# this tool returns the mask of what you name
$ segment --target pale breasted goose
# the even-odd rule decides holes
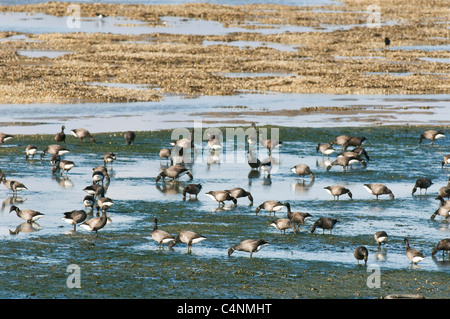
[[[191,249],[192,245],[198,243],[207,239],[207,238],[199,234],[192,231],[181,231],[176,237],[174,241],[173,241],[169,244],[169,248],[171,248],[176,244],[180,242],[187,244],[188,248],[188,252],[191,252]]]
[[[158,244],[159,249],[164,249],[164,244],[168,244],[175,241],[175,237],[164,230],[158,229],[157,222],[157,218],[155,218],[154,221],[154,226],[151,235],[152,237]]]
[[[297,175],[297,176],[301,176],[304,178],[305,175],[309,175],[312,180],[316,179],[314,174],[311,170],[309,166],[305,164],[299,164],[291,168],[291,171]]]
[[[323,156],[326,155],[328,156],[335,152],[335,150],[332,145],[333,144],[327,143],[318,143],[318,144],[316,148],[316,152],[321,152]]]
[[[358,262],[358,265],[360,260],[364,260],[365,265],[367,265],[367,263],[369,252],[367,248],[363,246],[358,246],[354,251],[354,256]]]
[[[37,147],[33,145],[28,145],[26,148],[26,159],[33,158],[34,158],[34,157],[37,153]]]
[[[188,150],[190,149],[194,151],[195,151],[194,138],[194,131],[192,128],[190,131],[190,137],[188,138],[184,138],[180,139],[175,142],[173,142],[169,143],[173,146],[177,146],[177,150],[183,150],[183,153],[185,152],[184,150]],[[179,155],[181,156],[182,154],[174,153],[175,155]]]
[[[443,256],[444,256],[445,251],[450,252],[450,238],[446,238],[439,241],[437,245],[433,248],[432,253],[433,257],[439,250],[442,250]]]
[[[169,160],[169,158],[172,166],[173,164],[173,160],[171,152],[171,150],[166,148],[164,148],[160,150],[159,153],[160,160],[164,159]]]
[[[324,188],[327,192],[333,196],[333,198],[339,200],[339,197],[342,195],[347,194],[352,200],[352,194],[350,190],[343,186],[339,185],[334,185],[325,187]]]
[[[258,214],[260,210],[265,210],[269,212],[269,216],[271,212],[274,212],[274,214],[275,216],[275,211],[276,212],[286,207],[285,204],[281,203],[280,201],[272,200],[268,200],[264,202],[256,208],[255,212]]]
[[[204,194],[209,197],[213,200],[218,202],[220,207],[221,204],[224,205],[224,201],[234,201],[232,202],[236,205],[237,204],[237,200],[231,196],[229,192],[225,190],[223,191],[219,191],[210,191]]]
[[[262,146],[268,150],[269,154],[270,155],[271,155],[273,150],[280,147],[281,146],[283,142],[279,140],[275,139],[266,139],[263,134],[263,133],[260,132],[259,137],[260,142]]]
[[[201,190],[203,185],[199,184],[188,184],[187,186],[183,188],[183,198],[186,198],[186,194],[189,194],[189,198],[191,198],[191,195],[195,195],[195,197],[196,199],[198,194]]]
[[[55,173],[59,168],[60,172],[60,176],[62,176],[65,171],[67,176],[68,171],[72,169],[75,165],[76,164],[72,161],[68,160],[61,160],[60,156],[58,155],[53,155],[51,160],[54,165],[55,165],[52,169],[52,173]]]
[[[407,238],[406,239],[405,237],[404,242],[406,246],[406,255],[411,262],[411,263],[416,264],[422,261],[425,257],[419,250],[411,248],[409,244],[409,242]]]
[[[252,258],[252,254],[259,251],[259,250],[265,246],[269,245],[269,243],[263,239],[256,240],[252,239],[246,239],[240,243],[231,247],[228,251],[228,256],[232,256],[230,255],[235,251],[240,251],[249,252],[250,254],[250,258]]]
[[[80,224],[80,227],[92,232],[95,232],[97,238],[98,236],[98,231],[104,227],[107,223],[107,218],[106,211],[107,210],[102,208],[102,212],[100,217],[94,217]]]
[[[0,133],[0,144],[1,144],[5,142],[14,137],[13,135],[2,133]]]
[[[57,144],[51,144],[46,147],[41,154],[40,156],[41,160],[47,152],[48,154],[52,155],[57,155],[61,156],[65,154],[69,153],[69,151],[67,148]]]
[[[380,183],[373,183],[371,184],[364,184],[364,188],[371,194],[376,196],[376,199],[378,199],[378,196],[385,194],[389,195],[391,199],[395,199],[394,195],[390,189],[384,185]]]
[[[115,153],[111,152],[108,152],[104,154],[104,166],[107,167],[107,164],[110,163],[110,167],[112,167],[113,162],[116,160],[116,156]]]
[[[27,188],[24,184],[14,180],[8,180],[6,179],[4,174],[3,171],[0,170],[0,180],[4,185],[8,189],[13,191],[13,195],[17,195],[17,192],[20,191],[27,189]]]
[[[444,165],[450,164],[450,154],[447,154],[449,155],[445,155],[443,158],[443,162],[442,160],[441,166],[443,169]]]
[[[230,195],[232,197],[236,199],[243,197],[247,197],[250,201],[252,205],[253,203],[253,198],[250,192],[247,191],[242,188],[241,188],[238,187],[227,190],[226,190]]]
[[[93,209],[94,203],[95,205],[95,200],[94,196],[90,195],[86,195],[83,199],[83,205],[87,208]]]
[[[287,216],[289,220],[293,223],[297,225],[297,232],[301,231],[300,230],[300,225],[302,225],[304,224],[306,219],[311,217],[313,216],[308,213],[298,212],[293,212],[292,213],[290,204],[286,202],[284,205],[286,206],[287,210]]]
[[[448,218],[450,217],[450,200],[444,201],[444,199],[440,196],[439,196],[434,199],[440,200],[441,204],[441,206],[431,215],[430,219],[434,220],[437,215],[439,215],[447,219]]]
[[[286,229],[291,228],[296,235],[297,231],[295,227],[293,222],[290,219],[286,218],[278,218],[280,219],[273,220],[270,225],[280,230],[281,232],[281,233],[285,234]]]
[[[99,183],[97,182],[102,182],[102,185],[105,178],[108,182],[110,182],[110,177],[108,171],[108,169],[104,166],[98,166],[93,168],[92,169],[92,177],[91,175],[94,184]]]
[[[385,244],[388,237],[387,233],[384,231],[378,231],[374,234],[374,238],[379,248],[382,245],[380,244]]]
[[[156,178],[156,182],[157,182],[162,178],[164,181],[166,177],[171,178],[172,178],[172,182],[178,179],[185,174],[188,175],[192,181],[193,177],[190,171],[185,167],[181,165],[173,165],[163,170]]]
[[[72,230],[76,231],[76,225],[85,221],[87,217],[87,213],[83,210],[74,210],[72,211],[63,213],[64,215],[64,217],[62,219],[69,224],[73,225],[74,227],[74,229]]]
[[[126,143],[128,146],[132,144],[134,141],[136,136],[135,132],[131,131],[128,131],[124,133],[124,138],[126,142]]]
[[[335,224],[339,222],[337,219],[325,217],[320,217],[313,225],[310,232],[313,233],[317,227],[322,228],[324,233],[325,229],[330,230],[330,234],[332,234],[332,231],[335,225]]]
[[[44,215],[44,214],[34,210],[28,209],[21,210],[16,206],[14,205],[10,207],[10,213],[13,211],[15,211],[18,217],[19,217],[29,223],[34,222],[39,219],[45,216]]]
[[[434,141],[441,138],[445,137],[444,133],[440,131],[436,130],[428,130],[426,131],[420,135],[419,140],[419,145],[420,145],[423,139],[427,139],[431,141],[429,145],[433,145]]]
[[[106,210],[108,209],[114,205],[114,201],[108,197],[106,197],[103,193],[97,200],[97,211],[98,213],[101,207],[102,210]]]
[[[418,187],[420,191],[421,194],[423,188],[424,190],[425,188],[425,194],[427,193],[427,189],[434,183],[428,178],[422,177],[418,179],[417,179],[414,186],[412,190],[412,194],[413,196],[416,191]]]
[[[64,131],[65,130],[65,126],[64,125],[61,127],[61,131],[56,134],[55,137],[55,141],[57,142],[61,142],[65,143],[66,135]]]
[[[327,166],[326,170],[328,171],[334,166],[338,165],[343,167],[343,170],[345,170],[349,167],[348,166],[354,163],[361,163],[365,168],[367,165],[367,163],[360,157],[352,157],[342,156],[338,156],[331,164]]]
[[[96,141],[95,139],[87,129],[83,128],[77,128],[79,129],[75,129],[71,130],[72,135],[78,138],[82,141],[84,141],[85,138],[89,138],[90,139],[92,143],[96,143]]]

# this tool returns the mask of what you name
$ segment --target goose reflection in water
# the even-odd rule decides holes
[[[18,225],[14,231],[10,230],[9,231],[10,235],[16,235],[22,232],[23,233],[29,233],[41,230],[43,228],[38,223],[34,222],[28,223],[30,222],[24,222],[19,225]]]
[[[16,195],[14,195],[7,197],[2,203],[2,208],[1,206],[2,211],[4,210],[6,206],[10,206],[23,203],[27,199],[25,199],[21,197]]]

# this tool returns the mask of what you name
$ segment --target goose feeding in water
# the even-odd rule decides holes
[[[272,200],[268,200],[264,202],[256,208],[255,212],[258,214],[260,210],[265,210],[269,212],[269,216],[271,212],[275,212],[274,213],[280,210],[285,207],[286,207],[285,204],[281,203],[280,201]]]
[[[379,196],[385,194],[389,195],[391,199],[395,199],[394,195],[391,190],[384,185],[380,183],[373,183],[371,184],[364,184],[364,188],[371,194],[376,196],[376,198],[377,200]]]
[[[164,230],[158,229],[157,222],[158,222],[156,217],[154,220],[154,227],[151,234],[152,238],[158,243],[159,249],[164,249],[164,244],[168,244],[174,241],[175,241],[175,237]]]
[[[367,262],[369,253],[367,248],[363,246],[358,246],[354,251],[354,256],[358,262],[358,265],[360,260],[364,260],[365,265],[367,265]]]
[[[291,219],[291,222],[297,225],[297,232],[301,231],[300,230],[300,226],[304,224],[306,219],[312,217],[312,215],[308,213],[298,212],[293,212],[292,213],[290,204],[286,202],[284,205],[286,206],[287,210],[287,216],[290,221]]]
[[[80,223],[84,222],[87,217],[87,213],[83,210],[74,210],[72,211],[63,213],[65,217],[61,218],[66,222],[74,226],[74,229],[72,230],[76,231],[76,225]]]
[[[218,202],[220,207],[220,205],[224,205],[224,201],[234,201],[232,202],[236,205],[237,204],[237,200],[233,197],[231,196],[229,192],[225,190],[223,191],[219,191],[210,191],[205,194],[205,195],[209,197],[213,200]]]
[[[45,216],[44,215],[44,214],[34,210],[28,209],[21,210],[16,206],[14,205],[10,207],[10,213],[13,211],[15,211],[18,217],[19,217],[29,223],[34,222],[39,219]]]
[[[89,138],[90,139],[92,143],[96,143],[96,141],[95,139],[87,129],[83,128],[77,128],[79,129],[75,129],[71,130],[72,135],[78,138],[82,141],[84,141],[85,138]]]
[[[325,229],[330,230],[330,234],[332,234],[332,231],[335,225],[335,224],[339,222],[337,219],[325,217],[320,217],[313,225],[310,232],[313,233],[317,227],[322,228],[324,233]]]
[[[408,258],[411,262],[412,264],[416,264],[422,261],[425,257],[423,254],[423,253],[416,249],[414,249],[410,247],[409,242],[407,238],[406,239],[405,237],[404,242],[406,246],[406,250],[405,253]]]
[[[3,171],[0,170],[0,180],[6,188],[13,191],[13,196],[17,195],[17,192],[20,191],[27,189],[27,188],[23,183],[13,180],[8,180],[6,179],[4,174]]]
[[[434,141],[441,138],[445,137],[444,133],[440,131],[436,130],[427,130],[420,135],[419,140],[419,145],[421,144],[423,139],[427,139],[431,141],[429,145],[433,145]]]
[[[206,237],[202,236],[202,235],[192,231],[181,231],[176,237],[174,241],[173,241],[169,244],[169,248],[171,248],[176,244],[180,242],[187,244],[188,248],[188,252],[191,252],[191,249],[192,245],[198,243],[207,239]]]
[[[26,148],[26,157],[27,161],[31,156],[31,158],[35,158],[34,157],[37,153],[37,147],[33,145],[28,145]]]
[[[334,185],[325,187],[324,188],[327,192],[333,196],[333,198],[339,200],[339,197],[342,195],[347,194],[352,200],[352,194],[350,190],[343,186],[339,185]]]
[[[172,181],[178,180],[181,176],[185,175],[186,173],[192,181],[193,177],[190,171],[185,167],[181,165],[173,165],[163,170],[156,178],[156,182],[158,182],[162,177],[163,181],[166,177],[171,178],[172,178]]]
[[[269,243],[263,239],[256,240],[252,239],[246,239],[240,243],[231,247],[228,251],[228,256],[232,256],[230,255],[235,251],[240,251],[249,252],[250,254],[250,258],[252,258],[252,254],[259,251],[259,250],[265,246],[269,245]]]
[[[427,189],[434,183],[428,178],[422,177],[418,179],[417,179],[414,186],[412,190],[412,195],[414,195],[418,187],[420,191],[421,194],[423,188],[424,190],[425,188],[425,194],[427,193]]]
[[[311,170],[309,166],[305,164],[299,164],[291,168],[291,171],[297,175],[297,176],[301,176],[304,178],[305,175],[309,175],[312,181],[313,180],[315,179],[315,175],[314,174]]]

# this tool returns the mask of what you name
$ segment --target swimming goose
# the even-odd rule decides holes
[[[29,223],[33,222],[45,216],[41,213],[40,212],[29,209],[20,210],[17,206],[14,205],[10,207],[10,213],[13,211],[15,211],[18,217],[19,217]]]
[[[37,147],[33,145],[28,145],[26,149],[26,159],[29,159],[29,157],[34,158],[34,154],[35,156],[37,152]]]
[[[249,201],[250,199],[251,204],[253,204],[253,198],[250,192],[247,191],[242,188],[237,187],[229,190],[225,190],[230,194],[230,196],[236,199],[243,197],[248,197]]]
[[[324,234],[325,229],[329,229],[330,230],[330,234],[332,234],[332,229],[334,228],[335,224],[339,222],[337,219],[325,217],[320,217],[313,225],[310,232],[313,233],[317,227],[322,228]]]
[[[283,142],[276,139],[266,139],[263,134],[264,133],[260,132],[259,138],[261,145],[269,151],[269,155],[271,155],[272,151],[273,150],[279,148],[282,144]]]
[[[78,138],[82,141],[84,141],[85,138],[89,138],[90,139],[92,143],[96,143],[95,139],[87,129],[83,128],[77,128],[79,129],[75,129],[71,130],[72,135]]]
[[[425,189],[425,194],[427,193],[427,189],[434,183],[429,179],[424,177],[420,177],[422,178],[417,179],[415,184],[412,190],[412,194],[413,196],[416,191],[418,187],[419,188],[421,194],[422,189]]]
[[[66,222],[74,226],[74,229],[72,230],[76,231],[76,225],[85,221],[87,214],[84,210],[74,210],[72,211],[63,213],[65,217],[61,218]]]
[[[107,164],[108,163],[112,164],[110,166],[111,168],[113,163],[116,159],[116,155],[112,152],[108,152],[104,154],[104,165],[106,168]]]
[[[429,145],[433,145],[434,141],[441,138],[445,137],[444,133],[440,131],[434,130],[428,130],[426,131],[420,135],[419,140],[419,145],[420,145],[423,139],[428,139],[431,141]]]
[[[374,234],[374,238],[377,243],[378,247],[382,246],[381,245],[381,244],[385,244],[388,237],[387,233],[384,231],[378,231]]]
[[[406,255],[411,262],[411,263],[416,264],[422,261],[425,257],[419,250],[411,248],[409,245],[408,239],[406,238],[405,237],[404,242],[406,246]]]
[[[67,153],[69,153],[69,151],[67,148],[57,144],[51,144],[53,145],[48,145],[43,151],[40,156],[41,160],[46,153],[47,153],[51,155],[57,155],[61,156]]]
[[[450,252],[450,238],[446,238],[439,241],[437,245],[433,248],[432,253],[433,257],[437,252],[437,251],[442,250],[444,256],[445,251]]]
[[[240,243],[231,247],[228,251],[228,256],[232,256],[230,255],[235,251],[240,251],[249,252],[250,254],[250,258],[253,258],[252,257],[253,252],[257,252],[262,248],[270,244],[263,239],[256,240],[252,239],[246,239]]]
[[[364,184],[364,188],[371,194],[376,196],[376,199],[378,199],[378,196],[385,194],[388,194],[392,200],[393,198],[394,200],[394,195],[391,190],[384,185],[380,183],[374,183],[372,184]]]
[[[327,143],[318,143],[317,147],[316,148],[316,152],[320,151],[324,157],[324,155],[326,155],[328,156],[335,152],[335,150],[332,145],[333,144]]]
[[[443,162],[442,160],[441,166],[443,169],[444,165],[450,164],[450,154],[447,154],[449,155],[445,155],[443,158]]]
[[[14,137],[13,135],[2,133],[0,133],[0,144],[1,144],[5,142]]]
[[[131,131],[128,131],[124,133],[124,138],[126,142],[127,145],[131,145],[134,141],[136,136],[135,132]]]
[[[152,238],[158,243],[159,247],[159,249],[164,249],[164,244],[168,244],[174,241],[175,241],[175,237],[167,232],[163,230],[158,229],[157,222],[157,218],[155,218],[154,221],[154,227],[151,234]]]
[[[207,239],[206,238],[206,237],[192,231],[181,231],[177,236],[174,241],[173,241],[169,244],[169,248],[171,248],[177,243],[181,242],[187,244],[189,253],[191,250],[192,245],[200,242]]]
[[[339,200],[339,197],[342,195],[347,194],[352,200],[352,195],[351,191],[343,186],[339,185],[331,185],[333,186],[328,186],[323,188],[330,194],[333,195],[333,198]]]
[[[301,231],[300,230],[300,225],[302,225],[304,224],[306,219],[311,217],[313,216],[308,213],[298,212],[293,212],[292,213],[290,204],[286,202],[284,205],[286,206],[287,210],[287,216],[289,220],[293,223],[297,225],[297,232]]]
[[[267,200],[257,207],[255,212],[256,212],[257,215],[258,213],[261,209],[269,211],[269,217],[271,212],[274,212],[274,216],[275,214],[275,212],[278,211],[285,207],[285,204],[281,203],[280,201],[272,200]]]
[[[295,227],[293,222],[290,219],[286,218],[280,218],[276,220],[273,220],[270,225],[278,229],[284,234],[285,234],[286,229],[291,228],[296,235],[297,231]]]
[[[98,230],[102,229],[107,223],[106,209],[102,209],[102,213],[100,217],[94,217],[84,222],[79,226],[89,231],[94,232],[95,232],[97,238],[98,236]]]
[[[232,200],[235,205],[237,204],[237,200],[233,197],[232,197],[228,191],[210,191],[205,194],[205,195],[218,202],[220,207],[221,204],[224,205],[224,201],[227,201]]]
[[[4,185],[7,188],[13,191],[13,195],[17,195],[17,192],[23,190],[28,188],[23,184],[17,181],[13,180],[8,180],[6,179],[4,174],[3,171],[0,170],[0,180]]]
[[[329,165],[327,166],[326,170],[329,171],[332,167],[333,166],[337,165],[342,166],[344,171],[348,168],[349,165],[359,162],[360,163],[365,167],[367,166],[367,163],[360,157],[353,157],[355,158],[344,156],[338,156],[335,161],[334,161]]]
[[[65,171],[67,176],[68,171],[72,169],[75,165],[76,164],[72,161],[66,160],[61,160],[60,156],[58,155],[53,155],[51,160],[54,165],[55,165],[52,169],[52,173],[54,173],[57,171],[56,170],[60,169],[60,176],[62,176],[64,171]]]
[[[305,164],[299,164],[291,168],[291,171],[297,175],[297,176],[301,176],[300,175],[304,178],[305,175],[309,175],[312,181],[313,180],[315,179],[315,175],[314,174],[311,170],[309,166]]]
[[[61,127],[61,131],[56,134],[55,137],[55,141],[58,142],[63,142],[65,143],[66,136],[64,130],[65,130],[65,126],[64,125]]]
[[[367,261],[369,253],[366,247],[362,246],[358,246],[354,251],[354,256],[358,262],[358,265],[360,260],[364,260],[365,265],[367,265]]]
[[[183,190],[183,198],[186,198],[186,194],[189,194],[189,197],[190,199],[192,194],[196,196],[194,197],[197,198],[198,193],[201,191],[202,187],[202,185],[200,184],[188,184]]]
[[[190,171],[185,167],[181,165],[173,165],[163,170],[156,178],[156,182],[157,182],[162,178],[164,181],[165,177],[173,178],[172,179],[173,182],[185,174],[188,175],[192,181],[193,177]]]

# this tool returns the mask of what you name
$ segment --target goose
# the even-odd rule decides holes
[[[381,245],[381,244],[385,244],[388,237],[387,233],[384,231],[378,231],[374,234],[374,238],[377,243],[378,247],[382,246]]]
[[[254,154],[253,152],[249,150],[247,155],[248,163],[252,170],[254,169],[258,169],[261,167],[262,163]]]
[[[358,265],[360,260],[364,260],[365,265],[367,265],[367,261],[369,253],[366,247],[362,246],[358,246],[354,251],[354,256],[358,262]]]
[[[437,215],[443,216],[446,219],[450,217],[450,200],[444,201],[444,199],[440,196],[439,196],[435,198],[441,201],[441,206],[431,215],[430,219],[433,220],[434,220]]]
[[[324,234],[325,229],[329,229],[330,230],[330,234],[332,234],[332,229],[334,228],[335,224],[339,222],[337,219],[325,217],[320,217],[313,225],[310,232],[313,233],[317,227],[322,228]]]
[[[86,195],[83,199],[83,203],[86,208],[88,208],[88,206],[91,210],[92,209],[95,202],[95,200],[93,196],[91,195]]]
[[[237,204],[237,200],[233,197],[232,197],[228,191],[210,191],[205,194],[205,195],[218,202],[220,207],[221,204],[224,205],[224,201],[228,201],[232,200],[235,205]]]
[[[228,251],[228,256],[232,256],[230,255],[235,251],[240,251],[249,252],[250,254],[250,258],[252,258],[252,254],[259,251],[259,250],[265,246],[269,245],[269,243],[263,239],[256,240],[254,239],[247,239],[245,240],[244,240],[240,243],[231,247]]]
[[[165,177],[173,178],[172,179],[173,182],[185,174],[188,175],[192,181],[193,177],[190,171],[185,167],[181,165],[173,165],[163,170],[156,178],[156,182],[157,182],[162,178],[164,181]]]
[[[422,177],[418,179],[417,179],[414,186],[412,190],[412,194],[413,196],[416,191],[418,187],[419,188],[421,194],[422,189],[425,189],[425,195],[427,191],[427,189],[434,183],[428,178]]]
[[[270,176],[272,168],[272,162],[271,158],[268,158],[261,162],[260,169],[265,173],[263,174],[267,174],[267,177],[270,178]]]
[[[55,166],[52,169],[52,173],[54,173],[57,171],[56,170],[60,169],[60,176],[62,176],[65,170],[67,176],[68,171],[72,169],[75,165],[76,164],[72,161],[66,160],[61,160],[60,156],[59,155],[55,155],[53,156],[52,157],[52,164],[53,162]]]
[[[96,15],[98,19],[102,19],[106,17],[107,17],[107,15],[100,13],[95,13],[95,15]]]
[[[318,143],[317,147],[316,148],[316,152],[319,152],[319,150],[322,154],[322,156],[326,155],[328,156],[335,152],[335,150],[332,145],[333,144],[327,143]]]
[[[82,141],[84,141],[85,138],[89,138],[90,139],[92,143],[96,143],[95,139],[87,129],[83,128],[77,128],[79,129],[75,129],[71,130],[72,135],[78,138]]]
[[[297,176],[301,176],[300,175],[304,178],[305,175],[309,175],[312,181],[313,180],[315,179],[315,175],[314,174],[311,170],[309,166],[305,164],[299,164],[291,168],[291,171],[297,175]]]
[[[21,210],[16,206],[14,205],[10,207],[10,213],[13,211],[15,211],[18,217],[19,217],[29,223],[35,222],[37,220],[45,216],[44,215],[44,214],[34,210],[28,209]]]
[[[368,161],[370,161],[370,158],[368,154],[364,148],[359,147],[349,151],[344,151],[339,154],[338,157],[345,156],[354,159],[358,160],[360,163],[363,155],[367,160]]]
[[[333,186],[328,186],[323,188],[330,194],[333,195],[333,198],[339,200],[339,197],[342,195],[347,194],[352,200],[352,195],[351,191],[343,186],[339,185],[331,185]]]
[[[411,248],[409,244],[409,242],[407,238],[404,238],[404,242],[406,246],[406,255],[411,262],[412,264],[416,264],[422,261],[425,257],[419,250]]]
[[[188,184],[183,190],[183,198],[186,198],[186,194],[189,194],[190,199],[192,194],[196,196],[194,197],[197,198],[198,193],[201,191],[202,187],[202,185],[200,184]]]
[[[126,142],[126,143],[128,146],[132,144],[134,141],[136,136],[135,132],[131,131],[128,131],[124,133],[124,138]]]
[[[103,209],[102,210],[101,216],[97,217],[94,217],[80,224],[80,227],[92,232],[95,232],[97,238],[98,236],[98,230],[102,229],[107,223],[106,209],[101,208]]]
[[[394,195],[391,190],[384,185],[380,183],[373,183],[371,184],[364,184],[364,188],[371,194],[376,196],[376,199],[378,199],[378,196],[385,194],[388,194],[392,200],[393,199],[395,198]]]
[[[98,166],[93,168],[92,167],[93,174],[92,172],[92,177],[91,175],[94,184],[95,184],[101,181],[103,184],[103,182],[106,177],[107,182],[110,182],[110,179],[107,168],[104,166]]]
[[[286,229],[291,228],[296,235],[297,231],[295,227],[293,222],[290,219],[286,218],[278,218],[280,219],[273,220],[270,225],[278,229],[284,234],[285,234]]]
[[[256,124],[253,122],[252,121],[250,131],[247,137],[247,141],[250,147],[251,146],[256,146],[257,142],[257,131]]]
[[[99,196],[104,196],[106,192],[106,190],[104,186],[97,184],[93,184],[89,186],[88,186],[83,189],[83,191],[90,195],[91,195],[95,198],[94,199],[98,197]]]
[[[448,154],[444,156],[441,165],[442,169],[444,166],[445,165],[450,164],[450,154]]]
[[[293,212],[292,213],[290,204],[286,202],[284,205],[286,206],[287,210],[287,216],[289,220],[293,223],[297,225],[297,232],[301,231],[300,230],[300,225],[302,225],[304,224],[306,219],[311,217],[313,216],[308,213],[298,212]]]
[[[268,150],[270,156],[272,152],[272,150],[279,148],[282,144],[283,142],[276,139],[266,139],[263,134],[261,131],[259,137],[261,145]]]
[[[441,187],[438,191],[438,196],[445,198],[446,198],[450,199],[450,178],[449,176],[448,184],[445,186]]]
[[[194,137],[194,130],[192,129],[188,132],[190,132],[190,137],[188,138],[184,138],[180,139],[175,142],[173,142],[169,143],[173,146],[177,146],[183,149],[190,149],[190,148],[194,150],[195,149],[194,140],[193,135]]]
[[[366,137],[362,136],[361,137],[353,136],[352,136],[347,143],[345,148],[347,148],[349,146],[359,147],[367,140]]]
[[[14,137],[13,135],[2,133],[0,133],[0,144],[2,144],[10,139]]]
[[[157,222],[157,218],[155,218],[154,221],[154,227],[151,234],[152,238],[158,243],[159,247],[159,249],[164,249],[164,244],[168,244],[174,241],[175,241],[175,237],[164,230],[158,229]]]
[[[64,131],[65,130],[65,126],[64,125],[61,127],[61,131],[56,134],[55,137],[55,141],[57,142],[61,142],[65,143],[66,135]]]
[[[198,243],[207,239],[207,238],[199,234],[192,231],[181,231],[176,237],[174,241],[173,241],[169,244],[169,248],[171,248],[176,244],[180,242],[187,244],[188,248],[188,252],[191,252],[191,249],[192,245]]]
[[[450,252],[450,238],[446,238],[439,241],[437,245],[433,248],[432,253],[433,257],[439,250],[442,250],[444,256],[445,251]]]
[[[104,154],[104,165],[106,168],[107,164],[108,163],[112,164],[110,166],[111,168],[113,163],[116,159],[116,155],[112,152],[108,152]]]
[[[450,208],[450,200],[444,200],[444,198],[440,196],[438,196],[434,199],[437,200],[439,200],[442,207],[443,206]]]
[[[26,158],[28,161],[29,157],[34,158],[34,157],[37,153],[37,147],[33,145],[28,145],[26,148]]]
[[[110,208],[110,207],[114,205],[114,204],[113,200],[108,197],[105,197],[103,193],[101,196],[100,194],[100,198],[97,199],[97,212],[99,212],[100,208],[105,211]]]
[[[211,151],[216,151],[222,149],[222,146],[220,142],[216,137],[215,135],[211,135],[210,139],[209,139],[207,144]]]
[[[171,150],[166,148],[162,148],[159,152],[159,154],[160,160],[164,159],[169,160],[170,158],[171,164],[172,166],[173,164],[173,160],[171,152]]]
[[[423,139],[427,139],[431,141],[429,145],[433,145],[434,141],[441,138],[445,137],[444,133],[440,131],[434,130],[428,130],[426,131],[420,135],[419,140],[419,145],[421,144]]]
[[[27,189],[27,188],[24,184],[14,180],[8,180],[6,179],[4,174],[3,171],[0,170],[0,180],[4,185],[7,188],[13,191],[13,195],[17,195],[17,192],[20,191]]]
[[[326,170],[329,171],[332,167],[337,165],[342,166],[344,171],[348,168],[349,165],[359,162],[360,163],[365,167],[367,166],[367,163],[360,157],[359,156],[354,158],[345,156],[338,156],[331,164],[327,166]]]
[[[66,222],[74,226],[74,229],[72,230],[76,231],[76,225],[85,221],[87,217],[87,213],[83,210],[74,210],[72,211],[63,213],[65,217],[61,218]]]
[[[48,154],[52,155],[57,155],[61,156],[65,154],[69,153],[69,151],[67,148],[57,144],[51,144],[46,147],[41,154],[40,156],[41,160],[47,152]]]
[[[360,137],[344,135],[341,135],[337,137],[329,144],[336,144],[341,145],[344,151],[347,150],[348,146],[352,146],[357,147],[361,146],[364,141],[366,141],[366,139],[364,136]]]
[[[285,204],[281,203],[280,201],[272,200],[268,200],[264,202],[256,208],[256,214],[258,214],[261,209],[269,211],[269,216],[271,212],[274,212],[274,216],[275,214],[275,212],[278,211],[285,207]]]
[[[243,197],[247,197],[250,201],[252,205],[253,203],[253,198],[250,192],[247,191],[242,188],[241,188],[238,187],[227,190],[226,190],[230,195],[232,197],[236,199]]]

